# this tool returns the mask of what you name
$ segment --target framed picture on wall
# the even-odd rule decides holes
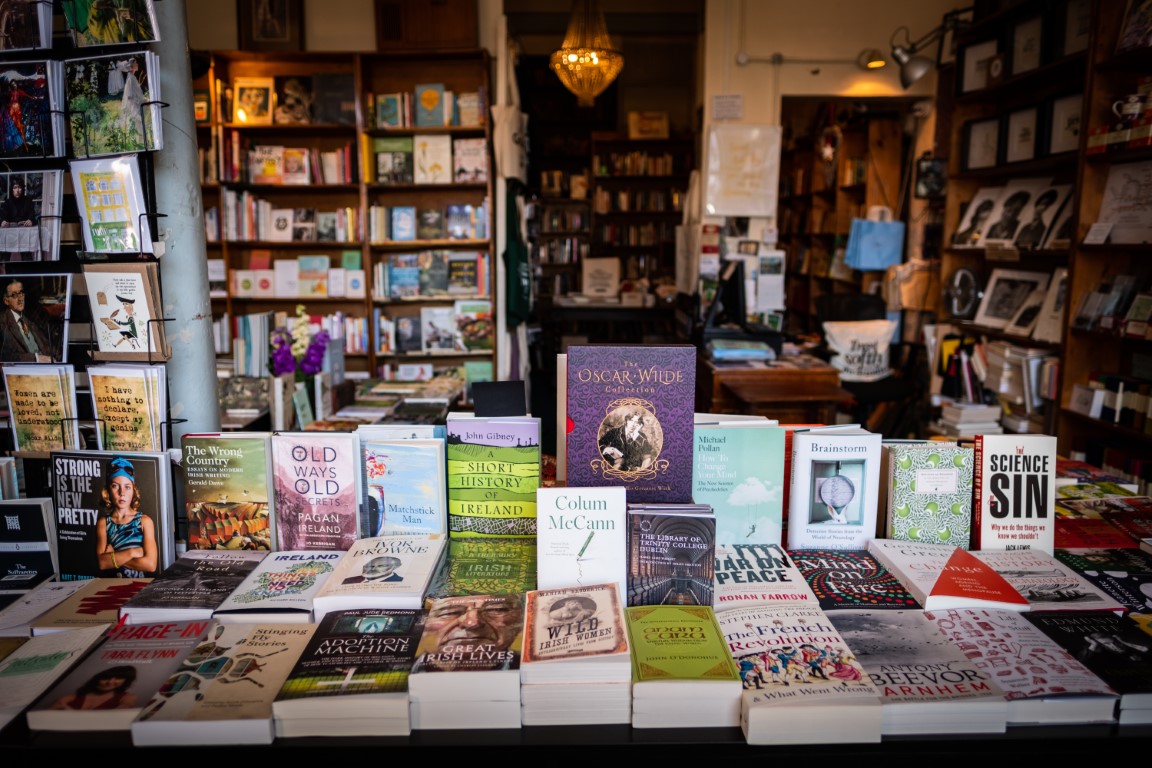
[[[1038,108],[1034,106],[1012,111],[1004,119],[1004,163],[1018,162],[1035,159],[1037,155]]]
[[[1005,329],[1016,316],[1025,302],[1037,292],[1046,288],[1049,278],[1049,274],[1031,271],[994,268],[990,276],[974,320],[976,324],[995,329]]]
[[[1091,30],[1091,0],[1068,0],[1063,27],[1064,37],[1062,55],[1067,56],[1087,49]]]
[[[961,91],[965,93],[985,88],[988,84],[988,71],[990,62],[999,52],[997,40],[989,40],[984,42],[972,44],[963,49],[962,54],[963,70],[962,68]]]
[[[998,164],[1000,137],[1000,117],[969,121],[964,125],[963,166],[965,170],[970,170],[994,167]]]
[[[237,0],[238,43],[240,50],[255,51],[303,51],[303,0]]]
[[[1041,63],[1043,36],[1043,17],[1037,16],[1015,25],[1013,32],[1013,38],[1011,72],[1014,76],[1039,68]]]
[[[1048,154],[1055,154],[1078,150],[1080,142],[1082,94],[1078,93],[1054,99],[1050,105],[1048,125]]]

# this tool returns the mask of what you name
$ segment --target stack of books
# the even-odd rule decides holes
[[[527,725],[626,724],[631,722],[632,694],[631,652],[623,607],[616,582],[596,585],[529,591],[526,595],[526,617],[523,661],[520,670],[521,686],[522,724]]]
[[[1000,422],[1003,412],[1001,406],[969,402],[955,402],[942,404],[940,419],[935,422],[935,427],[941,435],[960,438],[971,437],[977,434],[1002,434],[1004,430]]]

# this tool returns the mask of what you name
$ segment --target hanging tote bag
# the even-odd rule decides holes
[[[905,222],[893,220],[891,210],[885,206],[871,206],[867,219],[853,218],[846,249],[845,262],[848,267],[861,271],[884,271],[902,261],[905,231]]]
[[[490,108],[493,122],[493,150],[497,173],[507,179],[517,179],[526,184],[528,167],[528,115],[521,111],[519,91],[515,71],[516,52],[512,44],[508,44],[500,60],[500,66],[505,69],[502,77],[506,83],[505,98]]]

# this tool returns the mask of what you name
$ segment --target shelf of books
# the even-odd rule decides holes
[[[1098,2],[1082,107],[1080,182],[1082,191],[1077,200],[1069,279],[1058,433],[1063,451],[1106,465],[1127,476],[1149,477],[1147,457],[1152,449],[1152,419],[1148,415],[1149,394],[1152,390],[1152,346],[1147,324],[1152,315],[1152,280],[1147,267],[1148,244],[1152,235],[1147,197],[1132,186],[1152,173],[1152,118],[1142,109],[1123,111],[1124,101],[1133,98],[1142,106],[1152,82],[1149,76],[1152,52],[1147,36],[1138,32],[1147,13],[1133,7],[1127,14],[1106,13]]]

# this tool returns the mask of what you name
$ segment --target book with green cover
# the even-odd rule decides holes
[[[497,536],[535,536],[537,532],[537,508],[536,493],[541,477],[541,425],[539,417],[477,417],[469,413],[451,412],[447,420],[447,487],[449,535],[453,537]]]
[[[783,508],[785,429],[765,419],[763,424],[743,423],[739,425],[695,424],[692,478],[692,500],[710,504],[716,519],[716,542],[720,544],[780,544],[783,536]]]
[[[880,470],[888,473],[887,518],[887,538],[926,543],[949,544],[969,549],[972,520],[973,447],[953,444],[930,442],[921,444],[893,445],[887,448],[888,464]]]
[[[426,593],[426,600],[452,595],[513,593],[522,594],[537,588],[537,543],[535,539],[510,537],[449,538],[447,559]]]
[[[183,483],[186,515],[188,523],[187,544],[188,549],[225,549],[233,539],[244,540],[244,547],[267,551],[273,549],[273,505],[270,432],[232,432],[188,435],[183,438]]]
[[[732,696],[738,701],[742,686],[739,673],[713,609],[709,606],[650,605],[627,607],[626,620],[632,650],[633,684],[634,699],[687,696],[692,697]]]

